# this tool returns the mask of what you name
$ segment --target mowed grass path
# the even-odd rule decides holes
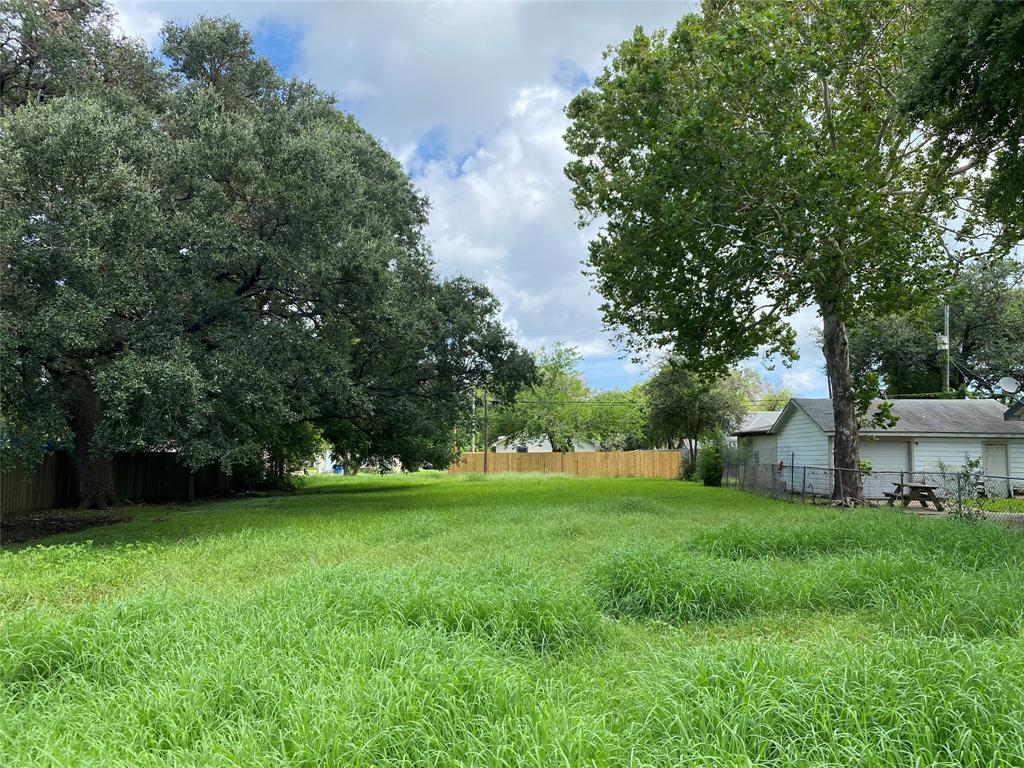
[[[0,765],[205,766],[690,765],[699,766],[1024,766],[1024,537],[1009,528],[918,518],[890,510],[833,511],[772,502],[733,491],[668,481],[521,476],[455,477],[425,473],[413,476],[310,479],[302,494],[175,507],[131,508],[132,521],[53,539],[0,556]]]

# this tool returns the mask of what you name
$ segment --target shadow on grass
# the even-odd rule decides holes
[[[296,495],[375,495],[385,493],[407,492],[423,487],[416,485],[407,485],[376,483],[370,482],[350,485],[336,484],[329,484],[315,485],[302,488],[295,494],[289,494],[289,496]]]
[[[54,509],[35,513],[24,522],[5,522],[0,551],[12,551],[26,547],[78,543],[101,547],[146,543],[166,543],[201,539],[248,530],[278,531],[309,522],[351,522],[365,517],[386,514],[414,514],[426,506],[436,509],[455,507],[453,500],[430,484],[395,485],[371,482],[364,483],[339,483],[305,488],[293,493],[256,493],[198,500],[191,503],[141,504],[125,503],[112,508],[102,515],[95,510]],[[17,535],[8,536],[8,527],[17,525]]]
[[[82,511],[75,509],[58,508],[12,519],[0,519],[0,548],[11,549],[16,546],[31,544],[38,540],[62,534],[74,533],[96,527],[117,524],[130,521],[131,517],[116,513],[100,513],[94,510]]]
[[[351,532],[358,532],[363,522],[375,519],[391,524],[429,512],[447,518],[443,525],[457,524],[452,515],[477,523],[491,515],[529,513],[550,508],[554,500],[591,512],[619,511],[634,514],[645,512],[675,513],[676,507],[664,503],[690,496],[694,488],[661,480],[588,479],[565,477],[495,477],[479,482],[467,482],[432,473],[427,475],[363,476],[341,478],[312,476],[304,480],[302,489],[291,493],[255,493],[203,500],[188,504],[140,504],[119,506],[112,514],[129,518],[124,522],[33,539],[20,546],[87,542],[99,548],[128,544],[194,541],[243,532],[285,532],[290,528],[306,534],[312,528],[354,525]],[[723,497],[705,511],[709,514],[734,507]],[[708,498],[696,507],[702,511]]]

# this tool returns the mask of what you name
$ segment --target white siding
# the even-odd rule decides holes
[[[776,446],[777,438],[773,435],[757,435],[742,438],[742,445],[749,454],[748,460],[752,463],[759,464],[774,464],[778,462]]]
[[[801,410],[795,407],[792,413],[787,417],[777,436],[777,459],[787,465],[829,467],[828,436]]]
[[[982,449],[983,439],[977,438],[924,437],[914,438],[913,451],[914,471],[938,471],[940,463],[950,468],[960,467],[964,464],[965,456],[971,459],[980,459],[982,455]]]
[[[1008,450],[1009,454],[1010,473],[1011,477],[1024,478],[1024,439],[1015,439],[1010,441]]]
[[[862,438],[859,446],[860,460],[870,462],[872,470],[878,472],[900,472],[910,470],[908,440],[875,439],[877,440]]]

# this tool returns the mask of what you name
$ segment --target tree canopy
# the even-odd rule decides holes
[[[666,440],[675,440],[688,451],[685,473],[691,477],[697,466],[697,444],[699,440],[716,439],[736,428],[749,409],[751,397],[759,384],[757,377],[736,370],[725,376],[704,372],[689,366],[682,360],[668,359],[647,383],[651,426],[655,437]]]
[[[850,340],[851,368],[858,379],[871,372],[877,373],[887,395],[934,394],[942,390],[945,367],[945,352],[938,350],[934,337],[943,331],[943,305],[947,302],[950,310],[950,352],[952,361],[950,383],[953,390],[964,388],[989,396],[996,394],[992,384],[1007,375],[1024,381],[1024,265],[1009,260],[983,261],[966,265],[958,274],[940,301],[938,297],[908,311],[865,317],[851,327]]]
[[[885,0],[851,3],[834,0],[778,4],[716,1],[704,2],[701,15],[686,15],[669,34],[638,31],[609,54],[606,70],[570,104],[567,143],[576,158],[566,167],[582,221],[601,224],[590,247],[589,266],[601,296],[606,319],[646,347],[667,346],[699,368],[713,371],[757,353],[795,357],[794,331],[787,318],[806,305],[815,306],[823,318],[825,355],[836,421],[835,466],[851,470],[843,490],[858,498],[858,400],[848,361],[847,324],[868,313],[883,313],[914,304],[930,292],[948,265],[944,235],[981,175],[981,161],[938,151],[935,132],[904,114],[898,93],[922,18],[916,4]]]
[[[982,180],[982,198],[992,218],[1008,227],[1002,237],[1015,242],[1024,237],[1024,3],[995,0],[930,0],[921,9],[928,22],[916,45],[903,100],[903,110],[913,118],[926,120],[938,133],[942,150],[948,157],[968,156],[987,163],[991,157],[990,173]]]
[[[489,429],[491,440],[503,436],[512,441],[547,440],[555,451],[575,451],[582,441],[592,443],[602,449],[635,449],[646,444],[646,404],[642,388],[596,392],[590,389],[578,368],[581,357],[576,348],[560,343],[548,350],[543,348],[537,355],[537,379],[534,384],[523,389],[515,399],[495,409]]]
[[[163,64],[109,30],[105,5],[83,2],[14,5],[4,18],[9,30],[2,72],[0,241],[3,245],[2,325],[4,448],[31,455],[58,444],[71,448],[82,502],[103,505],[113,500],[109,455],[116,450],[174,450],[193,467],[220,460],[227,468],[265,453],[305,422],[315,424],[339,451],[363,460],[448,463],[455,426],[468,418],[473,389],[483,384],[510,395],[532,372],[532,361],[498,322],[499,304],[485,287],[464,278],[438,279],[422,232],[428,208],[397,161],[324,94],[309,84],[282,79],[253,51],[251,37],[233,20],[203,18],[188,27],[170,24],[164,29]]]

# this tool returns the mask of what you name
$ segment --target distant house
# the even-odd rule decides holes
[[[1013,407],[1009,409],[994,400],[899,399],[890,401],[897,423],[891,429],[861,428],[860,456],[877,472],[926,472],[962,466],[967,459],[980,459],[988,475],[1024,478],[1024,409]],[[832,404],[829,399],[792,398],[767,428],[764,423],[770,414],[754,414],[735,432],[740,446],[748,448],[751,463],[781,463],[786,466],[832,467],[834,427]]]
[[[495,453],[521,453],[552,452],[551,442],[546,438],[540,439],[517,439],[501,436],[495,442]],[[573,442],[576,452],[592,452],[597,450],[597,446],[590,442],[581,440]]]

